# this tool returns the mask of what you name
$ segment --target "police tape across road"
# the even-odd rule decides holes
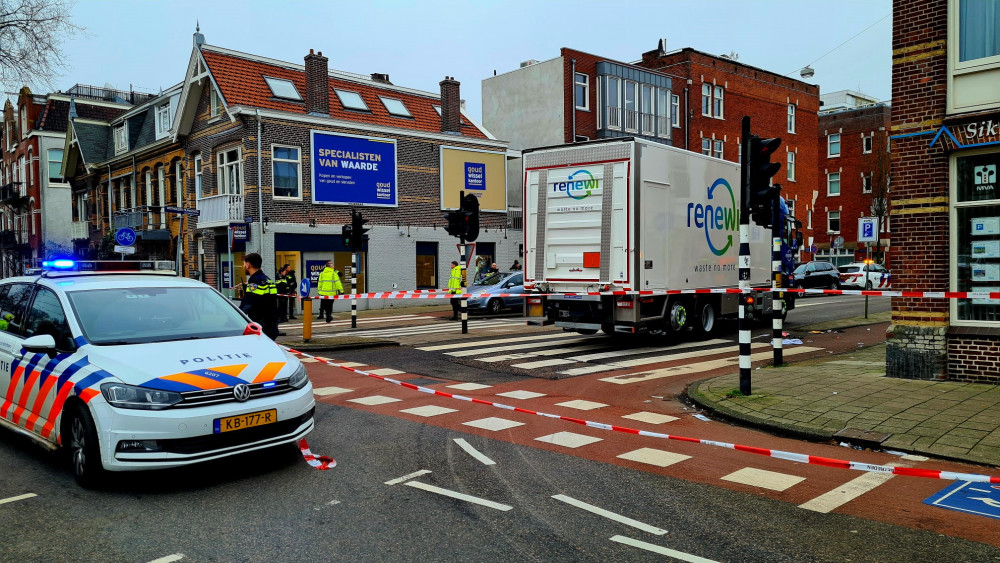
[[[597,429],[712,446],[756,454],[795,462],[868,472],[946,480],[954,480],[1000,484],[1000,477],[978,474],[962,473],[873,464],[829,458],[769,449],[647,431],[541,412],[432,389],[386,377],[311,355],[307,353],[283,346],[288,352],[361,375],[424,393],[485,405],[521,413],[566,421]],[[303,449],[303,455],[309,450]]]
[[[580,296],[620,296],[633,295],[646,296],[692,294],[739,294],[742,290],[738,288],[715,288],[711,289],[667,290],[626,290],[595,292],[533,293],[475,293],[453,294],[437,291],[433,292],[405,291],[380,292],[311,297],[315,300],[382,299],[435,299],[505,297]],[[878,297],[892,297],[946,299],[1000,299],[1000,292],[936,292],[881,290],[846,290],[787,288],[778,289],[770,288],[758,288],[753,291],[768,291],[775,293],[844,295],[860,295]],[[301,296],[280,294],[279,297],[295,297],[301,299]]]

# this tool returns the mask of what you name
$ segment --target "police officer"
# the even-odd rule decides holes
[[[244,256],[244,267],[248,276],[244,289],[244,295],[240,304],[240,309],[246,313],[253,321],[258,323],[262,326],[264,334],[273,339],[278,336],[277,317],[277,289],[268,277],[260,269],[262,262],[261,256],[256,253],[250,253]]]
[[[286,265],[285,282],[289,290],[289,294],[294,295],[298,287],[297,281],[294,270],[288,265]],[[287,319],[292,320],[296,320],[295,313],[296,300],[293,296],[287,299]]]
[[[328,260],[324,268],[319,275],[317,285],[317,292],[319,296],[335,296],[343,293],[343,286],[338,272],[334,268],[333,260]],[[320,304],[320,310],[317,320],[321,320],[325,315],[327,324],[332,321],[333,299],[321,299]]]
[[[461,294],[461,269],[457,261],[452,261],[451,263],[452,267],[448,284],[448,293],[456,295]],[[460,304],[462,298],[454,297],[450,300],[453,311],[453,315],[450,320],[459,320]]]
[[[284,263],[278,271],[275,280],[275,284],[278,296],[277,299],[277,323],[284,323],[288,321],[287,315],[289,298],[285,296],[295,291],[294,286],[290,288],[287,283],[287,279],[285,275],[290,265]]]

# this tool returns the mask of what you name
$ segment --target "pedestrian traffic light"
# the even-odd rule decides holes
[[[370,229],[363,226],[370,221],[363,218],[361,213],[354,210],[351,211],[352,219],[351,232],[352,234],[350,247],[352,251],[358,252],[362,250],[364,243],[368,241],[368,237],[365,233]]]
[[[773,206],[777,204],[779,193],[782,187],[777,184],[771,185],[771,178],[782,168],[780,163],[771,162],[771,156],[781,144],[781,138],[764,139],[751,135],[750,140],[748,180],[749,185],[748,206],[752,218],[756,224],[765,227],[771,227],[773,222]]]
[[[461,203],[463,215],[464,228],[463,229],[464,237],[466,242],[473,242],[478,238],[479,230],[479,200],[474,194],[470,193],[464,195]]]
[[[352,230],[352,225],[342,225],[342,240],[343,244],[346,248],[351,249],[353,241]]]

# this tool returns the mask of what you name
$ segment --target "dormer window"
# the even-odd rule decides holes
[[[113,131],[115,148],[115,153],[117,154],[128,151],[128,143],[127,122],[115,127]]]
[[[403,117],[412,117],[412,114],[408,110],[401,100],[383,97],[380,96],[380,99],[387,110],[391,115]]]
[[[168,132],[171,126],[170,111],[170,102],[166,102],[156,108],[155,112],[156,136],[158,138],[165,136]]]
[[[360,95],[356,92],[347,91],[335,89],[335,92],[344,108],[361,111],[370,111],[368,107]]]
[[[288,80],[268,77],[264,77],[264,78],[275,97],[298,101],[302,101],[302,98],[292,81]]]

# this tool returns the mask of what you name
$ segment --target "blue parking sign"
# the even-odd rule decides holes
[[[864,237],[869,238],[874,236],[874,225],[869,222],[864,224]]]
[[[941,491],[922,501],[926,504],[996,519],[1000,519],[1000,485],[993,485],[986,483],[959,481],[947,487]]]

